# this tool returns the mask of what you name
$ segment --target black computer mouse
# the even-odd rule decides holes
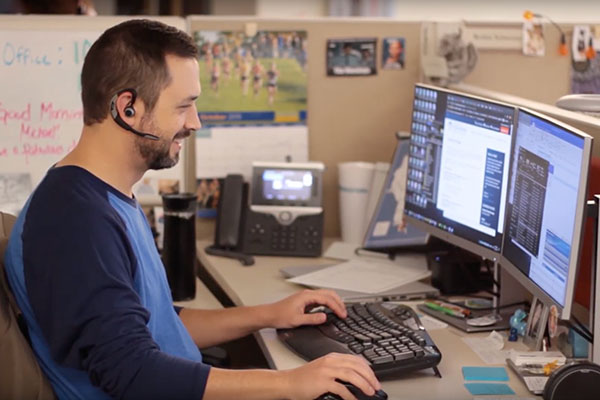
[[[304,312],[305,314],[322,313],[330,313],[334,312],[331,309],[324,305],[318,304],[314,303],[316,304],[311,304],[305,307]]]
[[[340,382],[345,385],[348,390],[359,400],[387,400],[389,395],[382,390],[377,390],[373,396],[369,396],[365,394],[358,388],[350,383],[346,382]],[[343,400],[340,396],[330,393],[326,393],[322,395],[316,400]]]

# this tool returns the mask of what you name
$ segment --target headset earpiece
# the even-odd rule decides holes
[[[134,107],[130,105],[124,108],[124,113],[126,117],[133,117],[135,114],[135,109],[133,108]]]
[[[157,141],[160,137],[152,134],[138,131],[132,127],[126,122],[123,120],[119,114],[116,103],[119,95],[128,91],[131,95],[131,99],[130,101],[123,110],[124,115],[127,117],[133,117],[135,114],[135,110],[133,106],[137,96],[136,90],[131,88],[127,88],[120,91],[112,97],[110,104],[110,113],[115,123],[124,129],[133,133],[138,136]]]

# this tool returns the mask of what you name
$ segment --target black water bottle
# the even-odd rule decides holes
[[[174,301],[188,300],[195,298],[195,231],[196,195],[191,193],[178,193],[176,194],[166,194],[162,196],[164,211],[164,239],[162,257],[172,295]]]

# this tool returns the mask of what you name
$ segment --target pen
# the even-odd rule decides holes
[[[449,315],[460,318],[465,318],[465,314],[457,310],[442,306],[438,304],[430,302],[424,302],[424,303],[427,307],[437,311],[439,311],[448,315]]]

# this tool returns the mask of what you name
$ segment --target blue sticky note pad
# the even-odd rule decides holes
[[[472,395],[514,395],[515,393],[507,384],[501,383],[464,383],[465,386]]]
[[[504,367],[462,367],[463,377],[464,375],[465,380],[472,381],[506,381],[510,380]]]

